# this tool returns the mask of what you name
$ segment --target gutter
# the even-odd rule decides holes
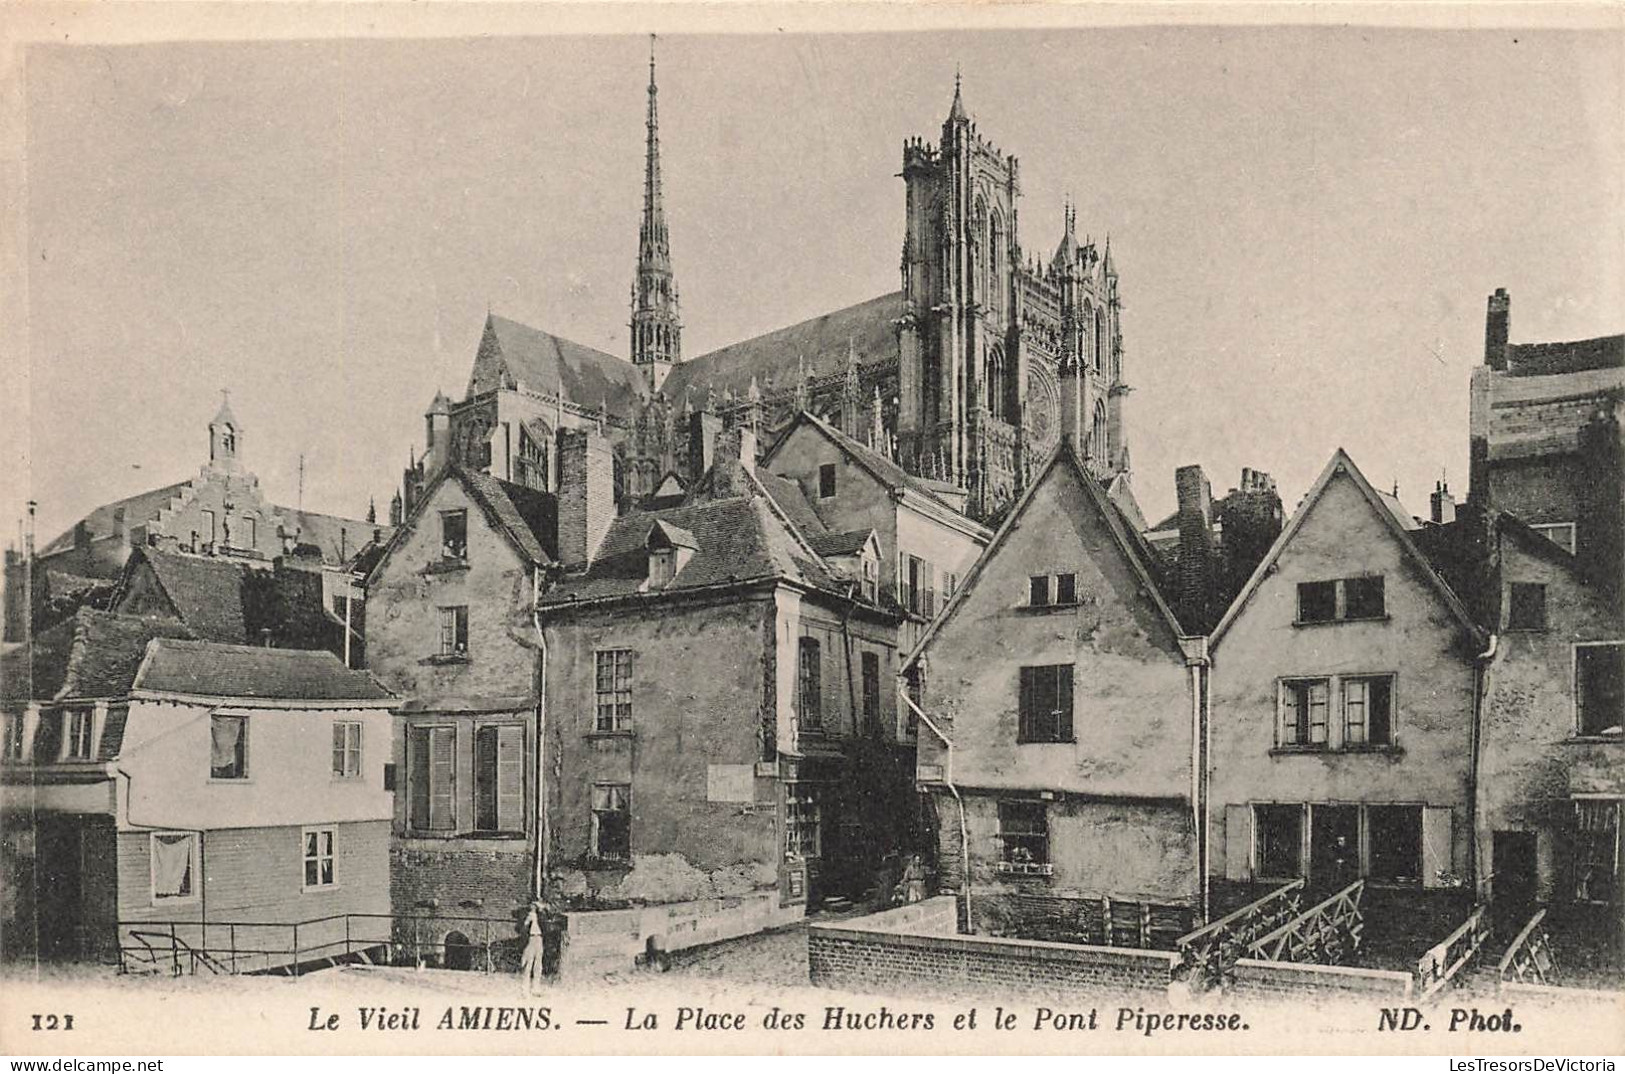
[[[532,564],[532,622],[539,648],[536,717],[536,736],[537,742],[535,780],[537,799],[537,811],[535,822],[533,897],[540,900],[545,897],[547,876],[549,832],[546,787],[547,676],[549,653],[544,631],[541,626],[539,605],[541,564]]]
[[[964,800],[952,779],[953,771],[954,744],[925,712],[908,697],[906,683],[900,673],[897,677],[898,685],[898,696],[945,745],[947,750],[947,760],[943,782],[955,799],[958,807],[966,923],[966,934],[974,934],[974,919],[971,912],[972,889],[971,872],[968,844],[968,827]]]
[[[1472,884],[1475,902],[1484,901],[1478,875],[1480,806],[1479,806],[1482,730],[1487,693],[1489,666],[1496,656],[1499,636],[1492,632],[1488,638],[1488,648],[1476,657],[1473,707],[1470,738],[1470,759],[1467,800],[1469,813],[1468,824],[1470,835],[1468,846],[1467,874]]]

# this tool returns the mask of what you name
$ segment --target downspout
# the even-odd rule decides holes
[[[1205,924],[1209,921],[1211,906],[1210,845],[1211,836],[1210,815],[1211,720],[1208,701],[1210,687],[1211,665],[1205,638],[1201,638],[1197,654],[1189,663],[1191,679],[1193,750],[1192,763],[1192,807],[1197,839],[1197,859],[1201,921]]]
[[[1475,904],[1484,900],[1478,873],[1480,812],[1479,805],[1482,726],[1487,695],[1487,683],[1490,663],[1498,651],[1498,634],[1490,633],[1487,650],[1476,657],[1474,695],[1471,729],[1468,800],[1468,823],[1470,835],[1468,847],[1467,875],[1473,887]]]
[[[968,847],[968,827],[964,801],[952,778],[953,770],[954,744],[919,706],[908,696],[906,684],[901,673],[898,677],[898,696],[944,744],[947,750],[947,759],[943,782],[955,799],[958,808],[961,848],[961,855],[967,934],[974,934],[974,920],[971,910],[971,869]]]
[[[545,897],[548,861],[547,855],[550,833],[546,788],[547,694],[548,647],[539,617],[539,605],[541,564],[534,564],[532,572],[532,621],[538,644],[538,692],[536,714],[536,737],[537,741],[535,777],[537,801],[536,830],[534,856],[533,897],[539,899]]]

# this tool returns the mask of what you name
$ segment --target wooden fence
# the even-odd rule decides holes
[[[1365,883],[1363,879],[1354,882],[1281,926],[1250,943],[1245,954],[1250,958],[1278,962],[1311,962],[1329,965],[1339,965],[1358,950],[1362,944],[1364,923],[1361,907]]]

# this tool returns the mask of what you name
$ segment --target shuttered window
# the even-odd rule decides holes
[[[409,774],[411,810],[409,820],[412,828],[429,831],[448,831],[454,827],[455,753],[455,729],[450,727],[416,727],[410,731]]]
[[[1018,743],[1074,742],[1073,721],[1073,664],[1021,667],[1020,680]]]
[[[522,832],[524,827],[522,814],[524,747],[523,726],[514,724],[483,726],[476,731],[475,785],[476,807],[475,830],[489,832]]]
[[[1282,682],[1281,697],[1282,713],[1279,743],[1288,746],[1325,746],[1327,742],[1327,717],[1329,682],[1324,679],[1309,680],[1290,680]]]

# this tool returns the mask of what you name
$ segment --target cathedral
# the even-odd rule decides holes
[[[487,316],[464,397],[456,403],[438,392],[426,416],[425,454],[410,461],[390,521],[399,524],[438,468],[453,461],[544,492],[558,488],[557,434],[593,424],[614,443],[617,499],[624,506],[680,494],[700,478],[707,452],[694,449],[734,425],[751,424],[765,448],[799,411],[809,411],[930,483],[942,498],[979,522],[997,522],[1060,438],[1062,413],[1076,415],[1088,464],[1130,520],[1144,526],[1130,487],[1123,405],[1125,394],[1118,280],[1109,246],[1077,238],[1074,207],[1066,206],[1061,236],[1048,260],[1023,249],[1018,226],[1019,163],[979,133],[963,102],[959,78],[937,144],[917,136],[904,141],[901,174],[906,188],[900,290],[698,356],[683,356],[680,301],[664,210],[655,65],[651,51],[647,107],[644,194],[630,307],[629,357],[616,356],[492,314]]]

